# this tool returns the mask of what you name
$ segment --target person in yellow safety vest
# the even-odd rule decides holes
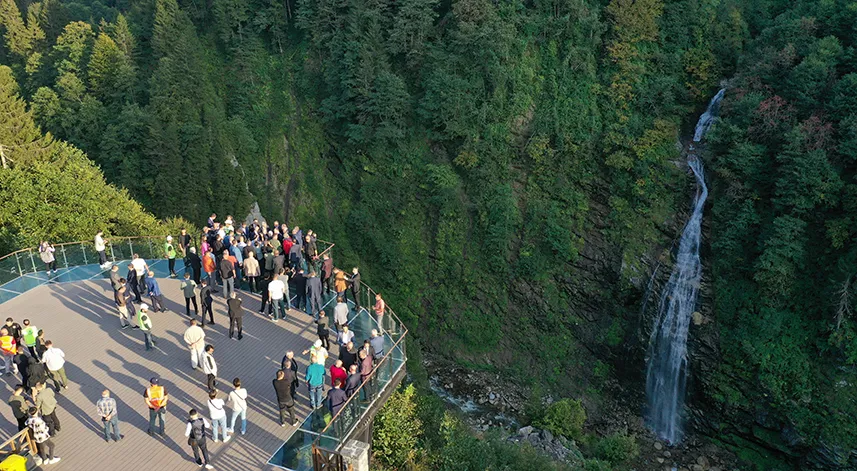
[[[17,343],[15,338],[11,335],[6,327],[3,327],[0,331],[0,354],[3,360],[5,374],[8,376],[12,375],[13,371],[17,375],[17,368],[13,362],[13,358],[17,351]]]
[[[164,423],[165,411],[168,400],[168,397],[163,386],[159,385],[159,380],[156,376],[150,379],[150,386],[145,390],[144,395],[147,407],[149,408],[149,421],[148,434],[153,435],[155,431],[155,424],[156,418],[159,419],[159,435],[164,436]]]

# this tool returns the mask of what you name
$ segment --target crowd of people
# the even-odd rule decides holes
[[[218,371],[214,345],[206,341],[205,324],[215,325],[214,295],[220,292],[226,301],[230,340],[242,341],[244,308],[239,291],[261,296],[259,313],[278,323],[293,308],[312,317],[319,339],[301,354],[308,355],[308,364],[303,376],[311,409],[327,408],[333,418],[358,390],[363,391],[361,400],[371,400],[373,394],[372,373],[385,354],[384,326],[386,303],[379,293],[372,308],[379,325],[359,347],[355,347],[355,334],[349,327],[348,295],[358,311],[361,286],[360,270],[354,266],[349,274],[334,265],[330,252],[319,252],[316,233],[276,222],[271,227],[254,220],[237,228],[231,216],[221,224],[213,213],[197,241],[184,228],[176,238],[166,236],[162,251],[171,278],[178,278],[175,259],[182,258],[185,266],[180,285],[189,325],[182,337],[191,354],[191,369],[201,369],[206,378],[208,420],[195,409],[189,410],[185,435],[198,465],[212,470],[206,438],[209,433],[214,441],[230,441],[240,418],[240,434],[246,434],[248,394],[237,377],[231,381],[231,391],[225,396],[218,389]],[[24,320],[23,328],[10,319],[0,332],[0,350],[7,375],[21,371],[23,381],[10,400],[20,430],[28,428],[38,447],[41,464],[55,463],[52,439],[60,430],[54,393],[68,387],[63,365],[65,356],[44,339],[44,333]],[[119,266],[107,261],[107,242],[100,230],[95,236],[94,245],[102,268],[110,267],[109,276],[121,329],[140,329],[147,352],[157,346],[151,313],[167,311],[159,283],[151,266],[138,254],[134,254],[123,278]],[[281,426],[297,425],[295,410],[300,380],[298,362],[293,351],[287,351],[274,375],[273,386]],[[153,376],[143,394],[149,413],[148,433],[163,435],[169,394],[159,378]],[[116,402],[105,389],[95,406],[103,425],[105,442],[121,440]],[[57,271],[53,246],[45,240],[38,249],[48,272]],[[323,294],[335,294],[332,325],[323,308]],[[332,329],[339,356],[334,360],[330,358]],[[231,420],[228,424],[226,408],[232,408]],[[45,387],[48,379],[53,381],[54,389]],[[29,348],[30,356],[23,352],[22,344]],[[327,397],[323,397],[328,378]]]

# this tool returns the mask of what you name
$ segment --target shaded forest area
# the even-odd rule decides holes
[[[857,440],[854,394],[857,341],[852,309],[857,258],[851,243],[854,236],[857,102],[854,38],[857,3],[771,0],[514,0],[158,0],[0,1],[0,86],[0,143],[14,163],[0,172],[0,247],[10,250],[48,237],[56,241],[88,239],[96,226],[118,235],[162,233],[188,220],[199,224],[210,211],[242,217],[257,201],[265,217],[299,223],[336,242],[338,262],[360,265],[430,351],[448,355],[473,368],[501,372],[531,386],[534,395],[551,392],[584,399],[590,416],[609,413],[612,381],[639,388],[647,326],[639,311],[648,276],[681,227],[690,185],[676,145],[723,79],[730,79],[721,122],[712,132],[708,160],[712,196],[707,217],[706,283],[715,349],[693,393],[706,418],[695,425],[741,450],[762,469],[774,469],[768,460],[829,468],[854,466],[849,450]]]

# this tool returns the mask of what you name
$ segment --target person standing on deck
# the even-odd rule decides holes
[[[110,397],[110,391],[105,389],[102,393],[101,399],[97,400],[96,407],[103,425],[105,442],[109,442],[111,438],[111,428],[112,430],[112,437],[115,442],[121,441],[122,437],[120,433],[116,400]]]
[[[295,408],[294,393],[292,387],[294,378],[294,374],[291,369],[292,362],[288,359],[284,365],[284,370],[277,370],[276,377],[273,381],[279,412],[279,422],[282,428],[288,425],[297,425],[294,409]],[[289,419],[288,423],[285,421],[285,413],[289,413]]]
[[[27,347],[32,357],[38,361],[41,361],[41,356],[37,354],[36,345],[36,340],[38,336],[39,329],[35,326],[31,325],[30,319],[23,319],[23,327],[21,335],[24,343]]]
[[[56,413],[57,403],[56,396],[53,390],[47,387],[46,383],[37,383],[35,390],[36,394],[34,400],[35,405],[38,409],[40,414],[48,425],[50,435],[52,436],[61,431],[61,427],[60,422]]]
[[[306,283],[306,290],[309,307],[308,313],[312,315],[316,321],[318,321],[320,312],[322,308],[322,285],[321,280],[317,275],[315,271],[310,271],[310,273]]]
[[[109,274],[109,278],[111,283],[111,286],[114,292],[118,290],[120,285],[119,280],[121,279],[121,275],[119,273],[119,265],[113,265]]]
[[[24,385],[16,385],[12,394],[7,402],[11,406],[13,415],[16,419],[19,432],[25,429],[27,420],[29,418],[28,413],[28,404],[24,396]]]
[[[30,434],[36,444],[37,444],[39,457],[35,461],[37,466],[48,464],[54,464],[60,461],[60,457],[54,456],[54,446],[49,429],[49,425],[39,416],[39,410],[35,407],[31,407],[28,411],[29,418],[26,423],[30,430]]]
[[[247,410],[247,400],[248,394],[246,389],[242,388],[240,378],[234,378],[232,383],[234,388],[229,394],[228,398],[228,402],[232,410],[231,421],[230,426],[226,429],[229,433],[234,434],[235,424],[240,415],[241,421],[241,435],[245,435],[247,422],[246,418]]]
[[[291,351],[287,351],[283,359],[282,358],[281,366],[283,370],[291,371],[290,375],[287,372],[287,376],[291,377],[291,392],[292,396],[295,396],[298,385],[298,368],[296,360],[294,360],[294,352],[290,350]]]
[[[203,269],[206,273],[209,286],[210,286],[213,294],[218,292],[215,288],[216,283],[215,274],[217,268],[216,263],[215,257],[213,253],[213,249],[209,248],[204,254],[202,261],[202,265]]]
[[[273,312],[272,320],[276,322],[281,318],[285,319],[287,311],[287,304],[286,300],[288,293],[288,289],[284,281],[283,282],[284,275],[280,274],[275,274],[268,287],[270,302],[272,306]]]
[[[190,267],[192,273],[192,277],[195,283],[199,285],[200,283],[202,267],[202,260],[197,253],[195,247],[188,247],[188,253],[185,259],[186,267]]]
[[[168,402],[169,397],[165,390],[164,386],[159,385],[159,380],[156,376],[150,379],[150,386],[144,392],[144,398],[149,411],[149,425],[147,431],[148,435],[154,435],[156,419],[159,421],[158,435],[164,436],[166,406]]]
[[[134,253],[131,263],[135,272],[137,281],[137,285],[141,290],[141,294],[147,294],[142,291],[146,288],[145,279],[146,275],[149,270],[149,268],[146,262],[139,255],[139,254]]]
[[[153,312],[166,312],[167,310],[163,304],[163,296],[153,271],[149,271],[145,281],[151,300]]]
[[[56,262],[54,254],[56,249],[47,241],[42,241],[39,247],[39,254],[40,258],[46,266],[46,272],[49,276],[52,270],[55,275],[57,273]]]
[[[251,250],[247,252],[247,255],[244,259],[244,271],[248,281],[249,288],[251,293],[255,293],[259,287],[257,286],[260,273],[259,264],[255,257],[255,252]]]
[[[147,352],[155,347],[156,343],[151,332],[152,326],[151,316],[148,311],[148,307],[146,304],[142,304],[138,313],[137,319],[139,328],[142,332],[144,337],[145,348]]]
[[[202,359],[203,359],[203,371],[207,376],[207,387],[210,392],[216,390],[217,364],[213,357],[214,345],[208,344],[205,348]]]
[[[211,325],[215,324],[214,320],[212,307],[213,303],[213,297],[212,295],[213,289],[210,283],[211,278],[201,281],[201,287],[199,295],[202,306],[201,325],[204,329],[206,313],[208,313]]]
[[[48,370],[58,393],[60,388],[68,390],[68,379],[64,367],[65,361],[65,357],[64,353],[61,349],[53,347],[53,342],[49,340],[45,342],[46,350],[42,355],[42,359]]]
[[[175,263],[177,252],[173,243],[173,237],[168,235],[165,242],[163,247],[164,251],[164,255],[168,262],[168,267],[171,278],[175,278],[178,276],[175,272]]]
[[[186,316],[190,317],[190,305],[193,304],[196,315],[199,315],[199,310],[196,297],[195,289],[197,285],[191,278],[191,274],[186,272],[184,275],[184,280],[179,287],[182,291],[185,299],[186,309]]]
[[[189,328],[185,332],[183,338],[191,353],[191,364],[193,369],[198,368],[203,359],[205,333],[203,329],[199,327],[196,319],[191,319]]]
[[[94,244],[96,252],[98,253],[100,266],[102,269],[107,267],[109,264],[107,260],[106,251],[106,242],[103,238],[103,230],[98,230],[95,236],[94,240]]]
[[[128,288],[130,288],[130,292],[134,294],[134,302],[138,303],[142,303],[140,287],[134,266],[130,263],[128,266],[128,272],[126,276],[126,283]]]
[[[333,261],[329,254],[324,254],[322,261],[322,284],[325,286],[326,294],[330,294],[334,288],[333,283],[333,267],[334,269]]]
[[[120,325],[123,330],[132,324],[128,310],[129,295],[127,297],[126,280],[123,278],[119,278],[119,288],[114,293],[114,297],[118,312],[120,321]]]
[[[325,370],[323,365],[318,363],[314,355],[312,355],[310,364],[307,369],[305,375],[307,385],[309,394],[310,405],[313,410],[317,409],[323,405],[322,398],[324,383]]]
[[[344,326],[348,323],[349,308],[343,297],[337,297],[337,303],[334,308],[334,322],[338,333],[342,332]]]
[[[206,439],[206,429],[212,428],[207,420],[199,416],[195,409],[190,409],[189,414],[189,418],[184,435],[188,438],[188,445],[190,445],[193,451],[195,462],[201,467],[205,467],[205,469],[214,469],[210,462]],[[200,451],[202,455],[200,459]]]
[[[355,313],[360,311],[359,295],[361,287],[361,276],[358,267],[354,267],[352,270],[352,274],[349,281],[350,287],[354,304],[355,304]]]
[[[17,339],[10,333],[10,329],[4,326],[5,327],[0,328],[0,356],[2,356],[6,376],[10,376],[18,373],[17,368],[12,360],[17,351]]]
[[[233,262],[230,258],[228,252],[225,248],[223,251],[222,257],[219,263],[219,273],[223,283],[223,291],[224,299],[229,299],[229,294],[235,291],[235,267]]]
[[[224,401],[216,396],[218,395],[216,390],[210,390],[208,394],[209,398],[207,403],[209,409],[210,417],[212,424],[212,436],[215,443],[219,442],[218,433],[222,433],[223,441],[225,443],[229,441],[231,437],[227,434],[227,419]]]
[[[227,300],[228,316],[230,321],[229,334],[229,339],[234,339],[237,329],[237,341],[243,339],[243,315],[244,311],[242,305],[242,299],[237,297],[236,293],[232,292],[228,301]]]

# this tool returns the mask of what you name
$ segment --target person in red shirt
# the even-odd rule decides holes
[[[290,250],[294,243],[293,242],[291,238],[286,236],[283,241],[282,244],[283,251],[281,252],[284,254],[288,254]]]
[[[334,365],[330,366],[330,371],[331,385],[335,385],[339,382],[344,385],[347,378],[347,373],[343,365],[342,360],[337,359]]]

